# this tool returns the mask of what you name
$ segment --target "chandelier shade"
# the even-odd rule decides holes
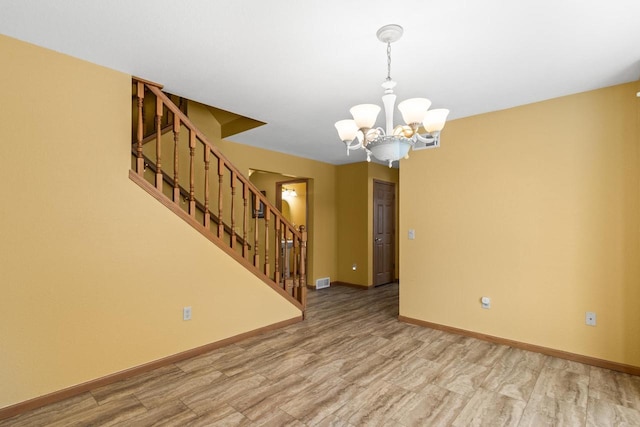
[[[373,104],[362,104],[354,106],[349,110],[357,127],[361,129],[366,128],[370,128],[374,127],[378,115],[381,109],[380,106]]]
[[[408,125],[416,123],[421,124],[425,118],[427,111],[431,104],[431,101],[425,98],[412,98],[403,101],[397,105],[402,115],[403,119]]]
[[[353,150],[363,148],[367,156],[367,161],[371,161],[371,155],[380,160],[388,163],[390,168],[394,161],[407,157],[410,150],[415,150],[438,147],[440,143],[440,132],[444,127],[449,110],[445,109],[439,109],[429,110],[432,103],[428,98],[410,98],[399,103],[398,108],[402,115],[405,125],[393,126],[393,118],[396,96],[393,91],[397,83],[391,79],[391,43],[399,40],[403,33],[403,28],[395,24],[389,24],[379,29],[377,33],[378,39],[387,45],[387,78],[382,84],[384,91],[382,98],[385,111],[385,129],[375,126],[381,107],[375,104],[360,104],[349,109],[354,120],[341,120],[335,123],[340,139],[345,143],[347,150],[347,156]],[[424,126],[425,134],[419,134],[420,125]]]
[[[427,112],[424,118],[423,123],[424,128],[428,132],[437,132],[441,131],[444,127],[449,110],[445,109],[435,109]]]
[[[342,120],[335,123],[335,126],[338,132],[340,139],[345,142],[349,141],[353,141],[355,139],[359,129],[354,120],[350,119]]]

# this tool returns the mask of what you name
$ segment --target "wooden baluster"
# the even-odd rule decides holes
[[[247,232],[248,226],[248,193],[249,195],[248,187],[248,183],[243,181],[243,202],[244,206],[243,211],[243,245],[242,254],[244,258],[248,258],[248,236]]]
[[[175,122],[175,118],[173,113],[168,107],[163,122],[163,127],[168,126]],[[170,98],[170,99],[173,103],[173,99]]]
[[[144,136],[144,95],[145,87],[143,82],[137,82],[137,109],[138,113],[137,134],[136,159],[136,170],[137,174],[141,176],[144,174],[143,142]]]
[[[281,218],[277,215],[275,215],[275,242],[274,251],[275,255],[274,264],[274,280],[279,286],[281,277],[279,261],[280,261],[280,252],[282,247],[281,238]]]
[[[292,251],[290,259],[290,264],[292,261],[293,270],[292,275],[293,279],[293,283],[292,296],[298,300],[299,277],[298,276],[298,264],[297,260],[298,258],[299,242],[297,236],[296,238],[295,230],[292,230]]]
[[[162,100],[156,97],[156,170],[155,185],[158,190],[162,191],[163,181],[162,169],[161,160],[161,150],[162,130],[162,126],[163,104]]]
[[[236,182],[236,175],[235,171],[231,170],[231,220],[230,227],[231,225],[230,242],[231,249],[235,249],[236,245],[236,238],[235,215],[235,204]]]
[[[194,131],[190,129],[190,140],[189,144],[190,150],[190,181],[189,204],[189,213],[191,217],[195,217],[195,179],[195,172],[194,168],[195,158],[196,136]]]
[[[264,215],[265,223],[265,245],[264,252],[265,250],[264,263],[264,274],[268,277],[270,276],[269,253],[269,232],[270,214],[270,210],[265,204],[265,211]]]
[[[218,236],[221,240],[223,237],[224,230],[223,213],[223,188],[224,173],[225,165],[223,159],[218,159],[218,174],[219,178],[218,205]]]
[[[180,118],[174,117],[173,127],[174,141],[174,157],[173,196],[173,202],[179,204],[180,202],[179,175],[179,149],[178,145],[179,143],[180,123]]]
[[[304,309],[306,306],[306,294],[307,290],[306,285],[307,281],[306,274],[306,259],[307,241],[308,237],[306,229],[304,225],[301,225],[300,228],[301,237],[300,252],[300,279],[299,283],[300,289],[298,296],[298,300],[303,306],[303,319],[304,317]]]
[[[211,152],[209,146],[203,143],[204,150],[205,168],[205,176],[204,213],[204,226],[209,232],[210,228],[210,204],[209,200],[210,196],[210,180],[209,176],[210,164],[210,158]]]
[[[254,206],[254,214],[253,212],[254,218],[254,266],[259,269],[259,228],[258,215],[260,199],[257,194],[252,193],[253,199],[255,201]]]

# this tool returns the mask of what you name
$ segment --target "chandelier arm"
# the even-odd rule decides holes
[[[419,141],[427,143],[431,143],[434,142],[435,139],[430,133],[426,133],[425,136],[420,135],[419,133],[415,133],[414,137]]]
[[[417,133],[415,135],[418,141],[425,143],[425,144],[427,148],[431,147],[435,148],[440,146],[440,133],[439,131],[435,131],[431,133],[427,133],[423,136]]]
[[[350,141],[345,141],[345,142],[347,149],[347,156],[351,150],[354,150],[362,148],[362,142],[360,142],[356,137],[354,140]]]

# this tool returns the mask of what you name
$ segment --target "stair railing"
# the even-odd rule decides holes
[[[131,179],[192,225],[213,242],[297,306],[304,312],[306,304],[306,265],[307,233],[303,225],[297,230],[254,184],[250,182],[190,120],[187,116],[162,90],[162,86],[134,77],[133,86],[137,104],[134,113],[135,138],[132,148],[134,158],[130,175]],[[155,107],[154,127],[145,122],[145,108]],[[172,132],[166,133],[167,114],[172,118]],[[150,142],[151,136],[155,137],[155,145]],[[154,135],[148,135],[151,128]],[[169,156],[163,157],[168,150]]]

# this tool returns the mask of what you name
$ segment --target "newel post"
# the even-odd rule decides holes
[[[300,288],[299,297],[304,309],[306,306],[307,281],[306,272],[306,262],[307,240],[307,232],[305,226],[301,224],[300,229],[301,236],[300,247],[300,269],[299,267],[300,279],[299,284]]]

